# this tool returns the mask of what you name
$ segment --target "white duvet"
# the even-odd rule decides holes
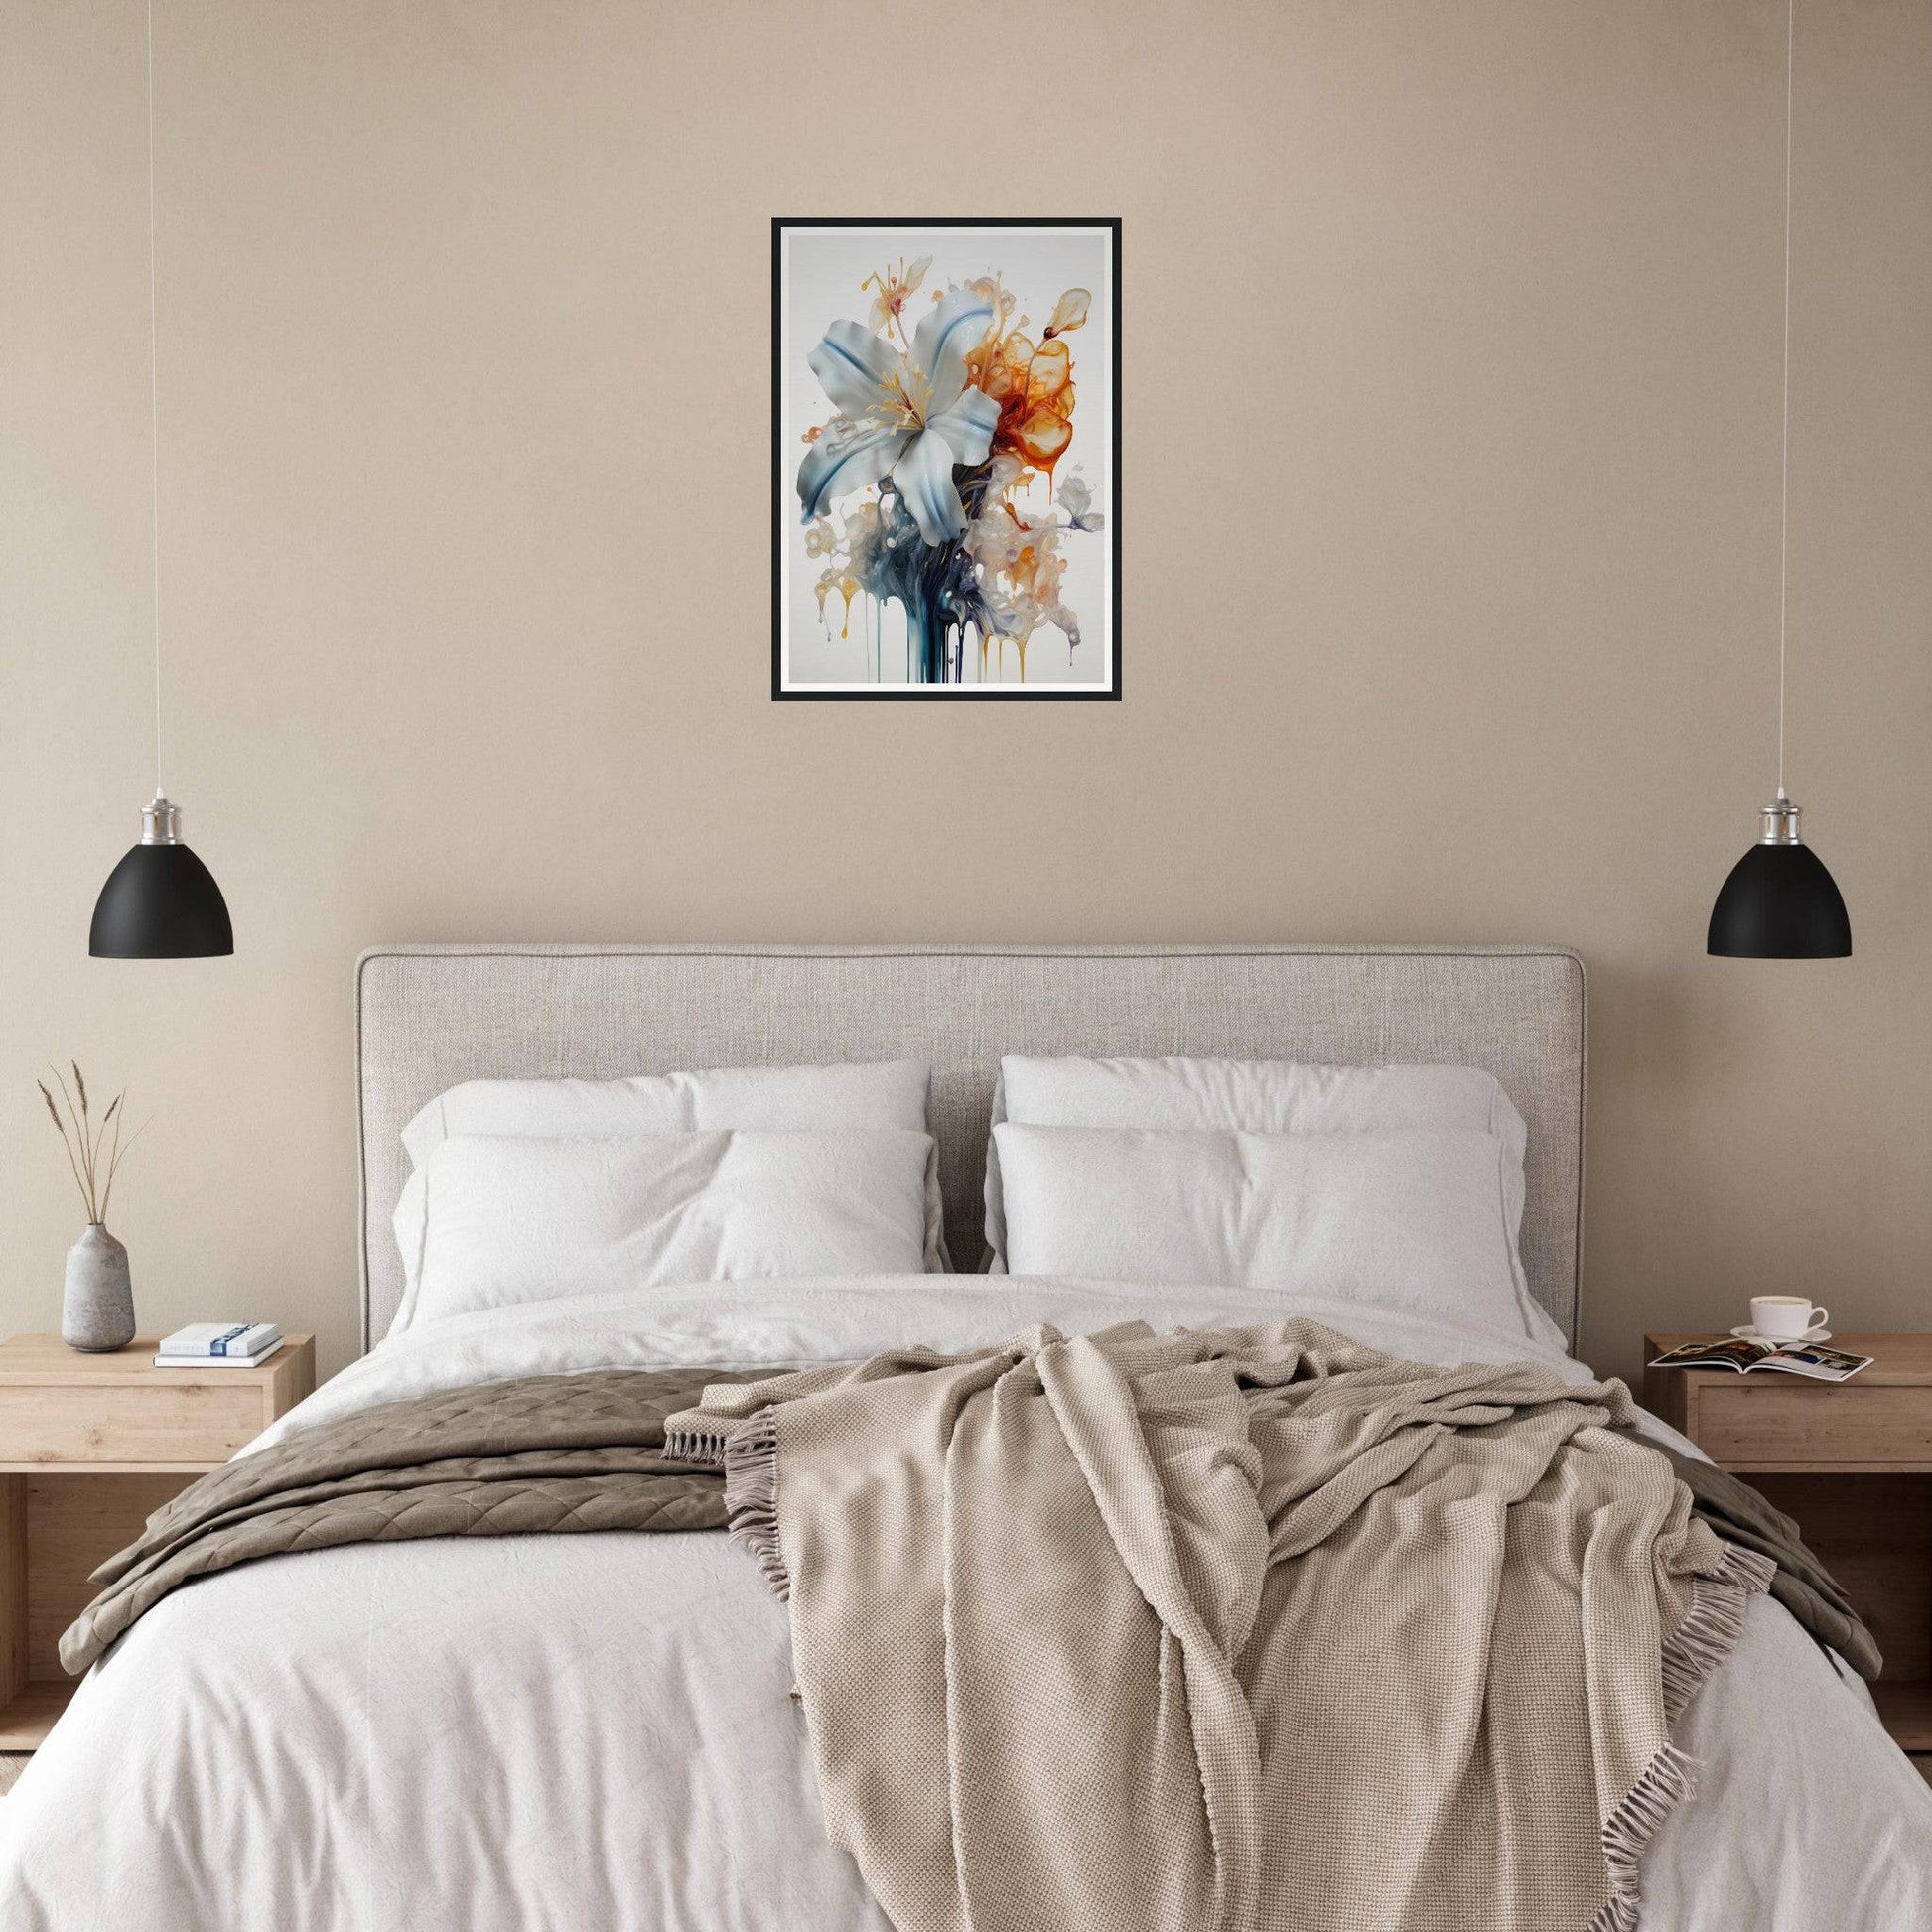
[[[750,1559],[723,1535],[602,1534],[370,1545],[280,1557],[196,1583],[159,1604],[99,1664],[0,1811],[0,1925],[23,1932],[351,1932],[858,1931],[887,1926],[847,1858],[825,1846],[802,1721],[791,1695],[785,1615]],[[1735,1654],[1691,1705],[1680,1741],[1698,1762],[1699,1795],[1659,1832],[1645,1863],[1645,1925],[1663,1932],[1825,1932],[1932,1926],[1932,1795],[1882,1732],[1866,1699],[1773,1602],[1757,1600]],[[1164,1327],[1276,1319],[1280,1297],[1032,1279],[929,1276],[621,1293],[454,1318],[396,1337],[327,1385],[262,1441],[373,1404],[465,1383],[617,1365],[774,1364],[858,1357],[892,1344],[986,1345],[1039,1319],[1074,1332],[1141,1315]],[[1557,1356],[1523,1339],[1314,1300],[1291,1306],[1372,1344],[1430,1362]]]

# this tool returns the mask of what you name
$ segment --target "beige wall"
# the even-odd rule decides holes
[[[1783,15],[1775,0],[916,8],[825,5],[158,3],[169,784],[233,906],[234,960],[141,965],[85,957],[90,902],[147,796],[147,402],[141,22],[137,1],[0,0],[0,1327],[52,1327],[77,1210],[30,1076],[53,1054],[129,1081],[152,1126],[115,1202],[146,1325],[244,1312],[320,1329],[329,1368],[354,1345],[350,962],[368,941],[455,937],[1548,938],[1577,945],[1593,973],[1587,1354],[1628,1371],[1643,1325],[1722,1320],[1758,1287],[1816,1292],[1847,1325],[1932,1326],[1932,12],[1919,0],[1800,6],[1794,300],[1791,784],[1853,907],[1858,956],[1804,967],[1706,960],[1703,921],[1773,778]],[[1119,213],[1125,218],[1125,702],[1114,707],[768,703],[767,219],[778,212]]]

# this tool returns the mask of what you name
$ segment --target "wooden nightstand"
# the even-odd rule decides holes
[[[58,1637],[93,1594],[87,1573],[138,1535],[147,1516],[200,1474],[213,1468],[315,1388],[314,1344],[311,1335],[290,1335],[275,1354],[253,1368],[158,1369],[152,1364],[156,1340],[144,1337],[113,1353],[83,1355],[51,1335],[17,1335],[0,1344],[0,1752],[31,1751],[46,1735],[75,1687],[57,1660]]]
[[[1874,1696],[1888,1731],[1908,1753],[1932,1753],[1932,1334],[1851,1334],[1834,1336],[1832,1346],[1876,1358],[1845,1384],[1820,1383],[1773,1371],[1645,1369],[1643,1403],[1727,1470],[1743,1476],[1800,1524],[1807,1542],[1833,1572],[1872,1630],[1886,1663]],[[1645,1337],[1645,1359],[1652,1357],[1698,1335],[1654,1334]]]

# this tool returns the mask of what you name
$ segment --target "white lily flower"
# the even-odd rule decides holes
[[[834,322],[806,358],[840,413],[807,451],[796,483],[807,523],[821,515],[832,501],[891,476],[927,544],[936,545],[962,534],[966,516],[952,475],[955,463],[972,465],[986,460],[1000,405],[967,382],[967,351],[979,343],[993,318],[993,304],[973,289],[950,292],[918,326],[908,355],[897,352],[886,339],[849,320]]]

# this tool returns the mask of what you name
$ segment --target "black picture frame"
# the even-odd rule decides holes
[[[773,216],[771,223],[771,697],[774,702],[878,701],[911,703],[1119,702],[1123,696],[1120,516],[1122,465],[1122,219],[1117,216]],[[1076,688],[1048,685],[1019,688],[938,684],[902,684],[865,689],[785,687],[783,659],[783,602],[786,590],[785,530],[795,511],[783,417],[783,242],[786,231],[816,228],[1086,228],[1108,233],[1112,284],[1112,350],[1109,466],[1111,672],[1107,685]]]

